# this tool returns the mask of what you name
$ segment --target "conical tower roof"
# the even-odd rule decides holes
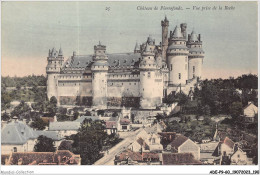
[[[198,41],[198,37],[195,31],[193,30],[191,34],[190,41]]]
[[[183,34],[181,32],[181,28],[177,26],[176,26],[173,32],[173,37],[176,38],[182,38],[183,36]]]

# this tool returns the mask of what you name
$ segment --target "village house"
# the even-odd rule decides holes
[[[202,164],[199,160],[195,159],[192,153],[162,153],[162,165],[202,165]]]
[[[72,121],[64,121],[62,122],[50,122],[49,127],[49,131],[56,131],[58,132],[60,137],[70,136],[74,134],[77,134],[79,129],[81,125],[81,123],[80,122]]]
[[[245,153],[242,149],[241,150],[238,146],[236,150],[230,157],[231,161],[231,165],[243,165],[252,164],[248,159],[247,154],[246,156],[246,151]]]
[[[234,147],[235,143],[230,139],[227,137],[226,136],[224,140],[220,140],[220,141],[214,151],[212,155],[217,157],[220,156],[229,156],[233,154],[234,152]]]
[[[163,150],[163,147],[161,143],[161,137],[158,133],[157,135],[157,128],[155,127],[153,127],[158,125],[155,125],[151,127],[146,128],[141,130],[137,136],[136,135],[136,140],[140,139],[141,137],[144,141],[146,145],[147,144],[149,148],[149,151],[160,152]],[[137,145],[139,144],[136,144],[134,141],[135,145]]]
[[[25,152],[27,153],[21,152],[16,152],[8,154],[3,155],[1,156],[2,162],[1,160],[2,165],[81,165],[81,160],[80,155],[76,155],[67,150],[59,150],[55,152]]]
[[[106,121],[106,131],[108,135],[114,134],[117,133],[117,121]]]
[[[127,118],[121,118],[120,120],[120,117],[117,123],[117,127],[118,131],[130,131],[131,129],[131,121]]]
[[[203,164],[207,164],[212,165],[214,164],[216,159],[217,159],[219,158],[212,155],[214,151],[218,145],[218,142],[212,141],[210,142],[208,142],[199,144],[200,150],[200,160]]]
[[[38,136],[42,135],[46,137],[51,138],[54,142],[54,146],[57,150],[60,144],[65,138],[60,136],[59,132],[57,131],[53,131],[43,130],[45,131],[39,130],[35,130],[35,131]]]
[[[35,143],[36,143],[38,136],[38,134],[31,128],[23,122],[17,120],[17,117],[14,117],[13,121],[5,125],[5,126],[1,131],[1,154],[8,154],[12,152],[28,152],[33,151]]]
[[[245,122],[251,123],[257,121],[258,107],[257,107],[251,102],[249,102],[248,105],[243,108],[243,114]]]
[[[171,152],[174,153],[192,153],[195,159],[200,160],[200,147],[198,145],[188,138],[180,134],[177,134],[174,140],[168,145],[167,146],[165,151]]]
[[[161,155],[157,153],[147,152],[135,152],[131,150],[128,149],[119,154],[120,155],[115,156],[114,163],[116,165],[161,165],[160,156]]]

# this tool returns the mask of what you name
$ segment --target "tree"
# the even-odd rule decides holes
[[[114,113],[113,111],[112,117],[117,117],[118,115],[119,114],[115,111]]]
[[[2,91],[1,94],[1,107],[2,109],[0,110],[5,110],[9,108],[10,108],[10,104],[12,100],[12,99],[9,93],[5,91]]]
[[[30,114],[31,110],[28,104],[27,104],[23,101],[21,101],[19,105],[15,107],[13,111],[11,112],[11,116],[16,116],[22,118],[28,118],[26,119],[30,118]]]
[[[234,102],[230,105],[229,110],[229,112],[232,117],[233,118],[237,117],[242,114],[242,103],[240,102]]]
[[[1,117],[2,120],[5,121],[6,121],[10,120],[10,116],[5,112]]]
[[[72,144],[71,141],[65,140],[63,141],[62,141],[58,148],[58,150],[70,150],[71,152],[72,148]]]
[[[67,108],[59,107],[58,109],[58,113],[64,115],[68,114],[67,113]]]
[[[105,128],[101,121],[93,121],[90,119],[85,119],[82,125],[77,134],[71,137],[73,141],[72,148],[72,149],[75,154],[80,154],[80,155],[82,159],[81,164],[84,165],[90,165],[97,161],[101,156],[100,152],[104,146],[108,145],[108,141],[105,140],[109,137],[108,136],[107,134],[104,130]]]
[[[97,110],[97,115],[100,116],[98,115],[104,116],[105,111],[103,110]]]
[[[32,121],[31,127],[36,129],[39,130],[44,130],[45,129],[47,125],[42,119],[37,117],[33,122]]]
[[[34,147],[34,151],[37,152],[55,152],[54,141],[52,139],[42,135],[41,134],[38,138],[36,143]]]
[[[47,111],[49,112],[50,116],[55,116],[55,115],[57,111],[57,100],[55,96],[52,96],[50,99],[50,100],[47,106]]]

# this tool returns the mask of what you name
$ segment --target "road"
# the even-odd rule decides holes
[[[114,161],[115,155],[116,155],[125,150],[131,143],[135,141],[136,134],[137,135],[140,131],[142,129],[139,129],[133,132],[127,132],[129,133],[127,137],[125,136],[124,135],[124,140],[119,143],[110,149],[108,155],[106,152],[104,156],[105,157],[103,157],[93,164],[96,165],[114,165]]]

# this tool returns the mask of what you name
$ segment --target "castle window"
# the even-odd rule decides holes
[[[128,84],[131,85],[131,83]]]
[[[195,73],[195,66],[193,66],[193,73]]]
[[[179,73],[179,79],[181,79],[181,73]]]
[[[151,76],[149,71],[148,74],[148,78],[152,77]]]
[[[129,90],[128,88],[127,91]]]
[[[17,152],[17,147],[13,147],[13,152]]]
[[[143,90],[144,92],[144,87]]]
[[[113,83],[110,84],[113,85]]]
[[[133,84],[136,85],[136,83]]]
[[[122,84],[123,86],[123,83]]]

